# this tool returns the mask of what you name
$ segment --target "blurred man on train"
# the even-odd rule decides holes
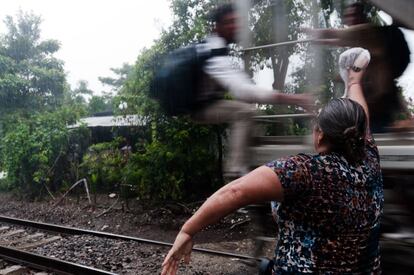
[[[252,118],[256,112],[250,103],[271,104],[287,104],[298,105],[304,107],[308,107],[313,103],[311,96],[286,94],[270,89],[262,88],[254,84],[248,74],[241,70],[235,67],[235,63],[230,54],[210,57],[203,66],[204,77],[202,78],[196,100],[197,107],[191,115],[196,122],[209,124],[228,123],[232,124],[228,162],[225,167],[225,176],[230,179],[239,177],[249,172],[247,151],[249,146],[249,139],[252,132]],[[235,43],[239,28],[238,20],[239,16],[235,8],[232,4],[226,4],[218,7],[212,15],[212,19],[214,26],[212,33],[205,39],[205,43],[200,43],[200,51],[210,51],[216,49],[227,48],[229,44]],[[229,100],[224,98],[227,91],[236,100]]]

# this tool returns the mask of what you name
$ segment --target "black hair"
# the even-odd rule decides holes
[[[365,157],[365,139],[367,124],[367,120],[365,112],[362,106],[353,100],[343,98],[330,101],[321,111],[316,120],[316,125],[323,133],[323,141],[326,142],[332,152],[336,152],[344,156],[350,164],[354,164],[362,161]]]
[[[231,3],[227,3],[219,6],[212,12],[210,17],[212,22],[216,24],[221,22],[222,19],[227,15],[236,11],[235,6]]]

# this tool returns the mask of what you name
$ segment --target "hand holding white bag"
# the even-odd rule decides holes
[[[358,47],[352,48],[347,50],[340,55],[339,60],[339,70],[341,77],[345,84],[345,89],[343,97],[346,98],[348,95],[348,71],[351,69],[357,71],[365,69],[368,65],[370,61],[371,57],[369,51],[363,48]]]

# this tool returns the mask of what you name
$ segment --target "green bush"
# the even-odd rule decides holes
[[[38,196],[45,192],[45,188],[54,191],[59,190],[65,184],[74,180],[72,171],[73,153],[69,140],[72,140],[72,144],[77,140],[87,140],[88,131],[83,128],[71,131],[77,135],[77,138],[73,139],[67,126],[68,123],[73,122],[73,115],[68,109],[63,109],[55,112],[47,112],[40,114],[36,114],[28,118],[17,118],[14,124],[1,140],[0,150],[1,156],[1,170],[7,172],[7,178],[2,180],[2,187],[10,189],[14,189],[18,191],[23,195],[34,197]]]
[[[132,151],[128,150],[120,151],[126,143],[124,139],[118,138],[111,142],[92,145],[84,156],[81,166],[84,176],[88,177],[93,191],[101,192],[105,191],[120,191],[124,197],[138,196],[140,199],[156,201],[168,199],[183,199],[190,200],[202,197],[209,193],[221,183],[221,172],[217,154],[217,145],[212,146],[220,133],[214,128],[194,125],[185,119],[168,119],[157,126],[157,132],[153,134],[153,141],[141,140],[139,144],[135,144]]]
[[[121,138],[116,138],[114,141],[95,144],[89,147],[83,158],[81,169],[84,175],[88,178],[91,185],[91,192],[102,192],[113,191],[117,189],[121,182],[122,173],[125,166],[126,161],[120,149],[122,144],[125,141]]]
[[[146,145],[142,153],[136,153],[132,155],[126,167],[124,175],[125,182],[135,185],[139,198],[150,199],[183,199],[190,200],[206,196],[221,183],[221,164],[217,153],[220,149],[218,147],[217,136],[222,134],[212,127],[208,127],[196,125],[185,119],[171,119],[164,121],[164,124],[158,126],[157,138]]]

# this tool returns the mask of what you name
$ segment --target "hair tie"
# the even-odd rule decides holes
[[[344,136],[347,137],[351,137],[351,136],[356,138],[358,133],[358,132],[355,126],[351,126],[351,127],[346,128],[343,133]]]

